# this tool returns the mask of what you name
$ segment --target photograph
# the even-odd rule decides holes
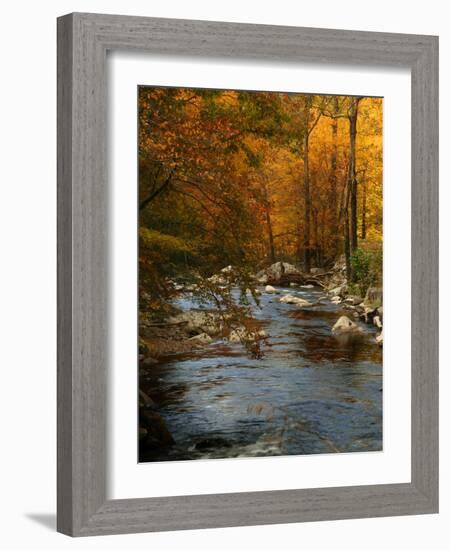
[[[307,549],[383,550],[398,540],[410,550],[441,549],[450,536],[450,426],[449,373],[450,293],[438,275],[450,271],[450,215],[450,163],[446,162],[450,80],[450,28],[444,2],[398,4],[382,0],[364,11],[359,0],[320,3],[216,2],[169,0],[165,2],[52,0],[44,3],[8,2],[3,6],[2,49],[2,191],[2,338],[4,380],[2,398],[2,538],[5,549],[95,550],[174,550],[272,550],[300,543]]]
[[[273,92],[138,86],[139,331],[139,462],[381,451],[383,447],[382,341],[383,211],[383,98]]]

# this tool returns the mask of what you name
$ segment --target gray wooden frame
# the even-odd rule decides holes
[[[266,524],[367,517],[433,513],[438,511],[438,37],[362,32],[75,13],[58,18],[58,505],[58,531],[75,536]],[[107,288],[108,200],[106,149],[106,51],[124,49],[161,54],[223,57],[287,61],[298,61],[409,67],[412,73],[412,483],[380,485],[118,500],[107,500],[106,407],[108,316]]]

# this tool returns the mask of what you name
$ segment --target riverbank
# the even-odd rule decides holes
[[[315,269],[309,274],[305,274],[290,264],[279,262],[260,272],[254,277],[257,285],[253,290],[256,296],[266,294],[277,296],[281,303],[293,304],[301,308],[320,307],[320,304],[329,302],[335,305],[341,305],[345,317],[351,317],[351,322],[340,323],[340,332],[345,332],[345,328],[357,327],[362,330],[364,325],[374,325],[379,330],[375,340],[378,345],[382,346],[382,325],[383,321],[382,288],[368,288],[364,298],[350,293],[351,288],[345,277],[345,264],[340,258],[330,271]],[[209,344],[218,339],[244,343],[268,339],[256,316],[250,326],[237,325],[230,329],[222,313],[212,308],[206,309],[205,305],[199,306],[192,303],[187,311],[182,304],[195,295],[195,285],[182,285],[174,283],[177,294],[171,306],[171,314],[163,322],[141,317],[139,331],[139,362],[148,366],[167,356],[179,353],[185,353]],[[318,291],[315,304],[297,296],[292,296],[292,292],[287,292],[286,288],[301,290],[314,289]],[[211,278],[216,283],[225,283],[225,274],[229,274],[232,269],[230,265]],[[357,325],[351,323],[362,323]],[[254,306],[258,307],[255,301]]]
[[[366,324],[357,319],[364,306],[344,302],[347,298],[339,295],[339,304],[323,287],[275,287],[275,292],[268,292],[260,285],[260,307],[254,307],[255,320],[265,333],[264,356],[259,359],[251,358],[240,341],[232,341],[221,333],[216,324],[217,318],[210,311],[200,310],[190,294],[181,292],[173,304],[183,312],[173,317],[178,324],[161,327],[148,327],[148,346],[160,346],[160,352],[149,365],[140,361],[140,389],[151,398],[153,419],[161,433],[161,443],[153,438],[146,446],[144,437],[140,450],[141,460],[181,460],[206,457],[255,456],[325,452],[349,452],[357,450],[380,450],[381,443],[382,352],[375,340],[379,329],[372,323]],[[363,330],[339,335],[333,334],[333,327],[342,316],[352,317]],[[283,300],[288,295],[316,305],[301,308],[290,300]],[[191,340],[193,328],[210,337],[207,342]]]

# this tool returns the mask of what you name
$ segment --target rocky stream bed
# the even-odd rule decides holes
[[[190,292],[182,289],[174,304],[184,312],[172,319],[169,342],[166,327],[149,327],[149,332],[160,352],[159,356],[149,356],[148,349],[140,349],[140,461],[153,461],[346,452],[382,450],[382,310],[379,293],[373,288],[364,299],[348,295],[344,286],[324,289],[325,285],[289,283],[289,287],[265,284],[266,280],[258,286],[260,306],[252,308],[264,355],[260,358],[251,358],[242,343],[246,331],[225,337],[218,334],[214,313],[206,309],[199,309]]]

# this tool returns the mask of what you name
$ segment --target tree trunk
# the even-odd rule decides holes
[[[309,134],[307,128],[305,134],[303,141],[303,159],[304,163],[303,186],[305,204],[304,217],[304,230],[303,239],[304,261],[304,269],[306,273],[310,273],[311,263],[310,247],[311,221],[311,196],[310,191],[309,168]]]
[[[298,211],[297,215],[296,234],[297,234],[296,247],[296,254],[297,260],[300,264],[304,259],[303,248],[303,241],[301,231],[300,214]]]
[[[356,147],[357,125],[358,105],[361,98],[355,98],[352,104],[350,117],[350,168],[349,172],[350,208],[350,248],[352,254],[356,249],[358,244],[357,241],[357,190],[356,167]]]
[[[348,178],[345,195],[343,210],[344,237],[344,252],[345,256],[346,272],[347,279],[349,282],[352,278],[351,257],[351,248],[349,210],[349,201],[351,193],[350,190],[350,178]],[[349,174],[350,172],[350,165],[349,167]]]
[[[365,240],[366,238],[366,195],[367,189],[366,191],[367,182],[364,177],[364,180],[362,188],[362,220],[361,235],[361,239]]]
[[[349,215],[348,208],[344,212],[344,248],[345,260],[346,268],[347,280],[352,280],[351,257],[350,236],[350,232]]]
[[[312,218],[313,234],[314,238],[312,251],[315,262],[315,266],[318,267],[320,266],[320,257],[319,234],[319,229],[318,214],[317,209],[313,207],[312,210]]]
[[[337,118],[333,118],[331,129],[332,140],[331,161],[330,184],[330,200],[331,204],[332,214],[331,218],[334,226],[336,225],[338,213],[337,208],[337,127],[338,123]],[[337,115],[339,108],[338,102],[338,98],[336,96],[334,99],[334,114]]]
[[[264,201],[264,205],[266,221],[268,234],[269,246],[269,254],[270,260],[272,264],[276,262],[276,258],[274,240],[273,229],[271,217],[271,207],[269,193],[266,182],[263,183]]]
[[[274,243],[273,231],[270,213],[270,211],[268,207],[266,209],[266,220],[268,229],[269,243],[269,251],[271,264],[274,264],[276,261],[276,257]]]
[[[321,212],[321,220],[320,243],[320,262],[319,267],[323,266],[325,258],[327,257],[327,245],[325,236],[326,218],[326,207],[322,205]]]

